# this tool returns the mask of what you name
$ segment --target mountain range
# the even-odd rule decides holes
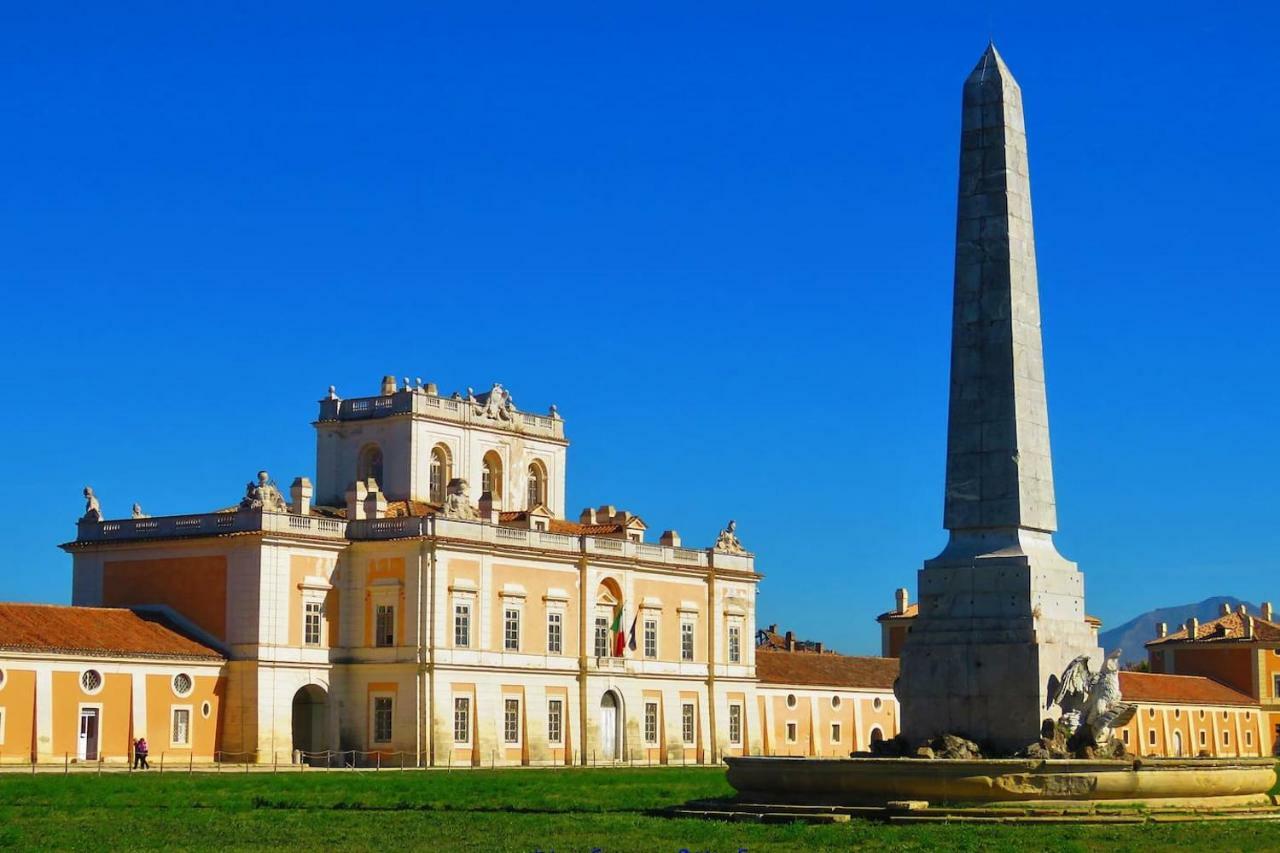
[[[1177,631],[1189,618],[1194,616],[1203,623],[1219,617],[1224,603],[1236,610],[1243,603],[1251,613],[1258,613],[1258,608],[1255,604],[1230,596],[1219,596],[1209,598],[1197,603],[1158,608],[1142,614],[1112,629],[1100,632],[1099,643],[1108,654],[1117,647],[1123,650],[1121,664],[1137,663],[1147,659],[1144,644],[1156,637],[1156,625],[1161,622],[1167,623],[1169,632]]]

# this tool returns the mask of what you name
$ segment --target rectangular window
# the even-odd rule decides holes
[[[510,744],[519,743],[520,722],[519,713],[519,699],[504,699],[504,742]]]
[[[655,702],[646,702],[644,712],[644,732],[645,742],[649,744],[658,744],[658,704]]]
[[[742,741],[742,706],[737,704],[732,704],[728,706],[729,717],[728,720],[728,731],[729,743],[733,745],[740,745]]]
[[[321,642],[321,623],[322,603],[317,601],[309,601],[304,603],[304,644],[308,646],[319,646]]]
[[[470,646],[471,607],[469,603],[455,603],[455,636],[454,641],[455,647],[465,648]]]
[[[644,657],[652,659],[657,659],[657,647],[658,625],[656,620],[649,619],[644,621]]]
[[[1273,675],[1273,696],[1280,699],[1280,674],[1275,674],[1277,675]]]
[[[559,699],[552,699],[548,701],[547,732],[548,742],[552,744],[561,744],[563,740],[563,702]]]
[[[454,697],[454,737],[455,743],[463,744],[469,743],[470,713],[470,697]]]
[[[786,725],[786,740],[790,743],[795,743],[797,739],[797,724],[794,722],[788,722]]]
[[[737,625],[730,625],[728,631],[728,659],[730,663],[740,663],[741,659],[741,627]]]
[[[831,726],[831,743],[840,743],[841,739],[841,724],[837,723],[833,723]]]
[[[520,613],[518,609],[507,608],[504,614],[504,650],[509,651],[519,651],[519,635]]]
[[[607,618],[603,617],[596,617],[595,622],[594,649],[594,653],[596,657],[604,657],[609,655],[609,622]]]
[[[1199,733],[1199,743],[1202,748],[1207,745],[1206,731],[1202,730]],[[1154,731],[1152,734],[1153,739],[1152,741],[1154,744]]]
[[[376,609],[375,630],[375,645],[379,647],[389,647],[395,645],[394,622],[394,615],[395,609],[393,605],[377,605]]]
[[[1122,739],[1124,744],[1127,745],[1130,743],[1130,733],[1127,729],[1122,732]]]
[[[562,653],[562,614],[558,612],[548,613],[547,640],[547,650],[549,654],[558,654]]]
[[[694,661],[694,625],[690,622],[682,622],[681,627],[681,661]]]
[[[374,697],[373,702],[373,742],[378,743],[390,743],[392,739],[393,703],[392,697]]]
[[[5,741],[5,709],[0,706],[0,745],[3,745]]]
[[[695,708],[693,704],[686,703],[682,705],[682,739],[685,744],[690,745],[695,743]]]
[[[1156,743],[1156,731],[1152,728],[1149,732],[1149,745],[1154,746]]]
[[[1224,746],[1228,746],[1230,743],[1230,733],[1226,730],[1222,730],[1222,742]]]
[[[191,711],[187,708],[174,708],[172,712],[172,734],[171,743],[175,746],[190,744],[190,721]]]

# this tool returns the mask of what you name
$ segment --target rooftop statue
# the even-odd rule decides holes
[[[1081,733],[1089,736],[1094,744],[1103,745],[1111,741],[1113,729],[1127,723],[1136,711],[1136,704],[1123,702],[1119,685],[1118,662],[1122,650],[1116,649],[1105,658],[1100,673],[1091,673],[1088,655],[1080,655],[1069,664],[1060,679],[1051,676],[1049,687],[1050,698],[1046,704],[1046,710],[1057,704],[1062,710],[1060,721],[1068,726],[1072,736]]]
[[[267,471],[263,470],[258,472],[258,478],[256,483],[252,481],[246,484],[246,493],[239,505],[239,510],[248,510],[261,509],[274,512],[288,512],[288,505],[275,483],[270,479]]]
[[[472,389],[468,388],[468,397],[473,400],[475,408],[475,414],[497,420],[510,420],[515,409],[511,396],[500,384],[495,382],[489,392],[485,395],[483,400],[476,398],[472,395]]]
[[[139,503],[135,502],[132,507],[131,517],[135,519],[140,519],[149,518],[150,516],[142,511],[142,509]]]
[[[86,505],[85,512],[79,521],[98,522],[102,521],[103,516],[101,510],[99,501],[90,485],[83,488],[83,495],[86,500]]]
[[[713,550],[721,552],[736,554],[747,554],[746,550],[742,545],[736,534],[736,521],[731,519],[723,530],[719,534]]]
[[[448,482],[446,498],[442,507],[442,512],[445,517],[466,520],[478,520],[478,514],[470,502],[468,494],[468,482],[461,478],[453,478]]]

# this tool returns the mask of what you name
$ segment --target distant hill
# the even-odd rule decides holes
[[[1203,622],[1218,618],[1221,614],[1221,605],[1226,602],[1234,610],[1244,603],[1251,613],[1258,613],[1258,608],[1255,604],[1230,596],[1220,596],[1206,599],[1198,603],[1173,606],[1152,610],[1111,629],[1099,633],[1100,644],[1107,653],[1116,648],[1123,649],[1122,663],[1135,663],[1146,659],[1145,643],[1155,638],[1157,623],[1166,622],[1170,632],[1177,631],[1192,615]]]

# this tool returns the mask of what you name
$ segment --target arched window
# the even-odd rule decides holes
[[[438,445],[431,450],[429,477],[429,501],[435,504],[443,504],[445,500],[447,485],[451,477],[450,464],[447,448],[443,445]]]
[[[535,462],[529,466],[527,488],[527,508],[532,509],[537,506],[546,504],[546,477],[545,470],[540,462]]]
[[[357,469],[357,480],[364,482],[371,478],[376,481],[380,488],[383,487],[383,454],[378,444],[370,444],[361,449]]]
[[[496,451],[490,451],[483,456],[482,467],[481,492],[490,494],[495,504],[501,502],[503,479],[501,458]]]

